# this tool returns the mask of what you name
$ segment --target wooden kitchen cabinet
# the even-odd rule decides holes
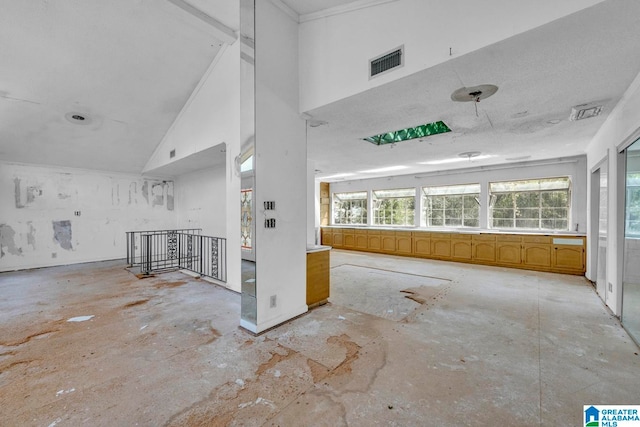
[[[451,258],[451,239],[450,234],[446,233],[432,233],[431,242],[431,253],[432,257],[437,258]]]
[[[492,263],[496,262],[496,235],[489,235],[481,234],[479,235],[472,235],[472,258],[477,261],[489,263]]]
[[[471,260],[472,256],[472,236],[468,234],[451,234],[451,257],[455,259]]]
[[[398,231],[395,233],[396,243],[396,253],[403,255],[411,255],[413,252],[412,237],[412,233],[409,231]]]
[[[431,234],[428,232],[412,232],[413,244],[413,252],[414,256],[420,257],[424,257],[429,258],[431,254]]]

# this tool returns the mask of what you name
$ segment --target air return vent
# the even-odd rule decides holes
[[[403,66],[404,61],[403,58],[403,53],[404,47],[400,45],[400,47],[375,58],[370,61],[370,73],[369,77],[372,78],[376,76],[396,68]]]

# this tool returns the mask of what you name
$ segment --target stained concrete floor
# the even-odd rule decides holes
[[[585,278],[334,250],[332,254],[332,302],[257,337],[239,329],[240,295],[209,283],[174,272],[141,281],[123,268],[123,262],[105,262],[0,274],[0,426],[142,425],[147,426],[352,426],[581,425],[583,404],[640,404],[639,350],[613,316],[608,313]],[[95,316],[79,323],[66,321],[78,316]]]

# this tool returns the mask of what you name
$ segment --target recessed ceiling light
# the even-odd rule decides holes
[[[85,114],[84,114],[77,112],[69,112],[65,114],[65,118],[70,122],[74,124],[83,125],[87,125],[91,123],[91,118]]]
[[[407,166],[390,166],[392,167],[387,167],[375,169],[367,170],[360,171],[360,173],[373,173],[386,172],[399,170],[406,169],[409,167]]]

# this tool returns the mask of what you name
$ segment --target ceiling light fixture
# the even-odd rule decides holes
[[[486,84],[476,86],[468,87],[463,87],[456,90],[451,94],[451,99],[456,102],[478,102],[489,97],[493,95],[498,91],[498,87],[496,85]]]

